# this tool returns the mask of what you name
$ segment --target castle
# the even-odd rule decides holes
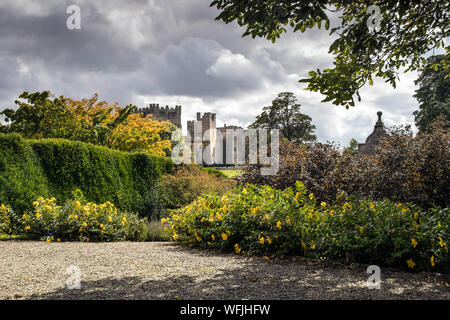
[[[134,113],[143,113],[144,117],[150,114],[153,116],[152,118],[159,121],[165,121],[169,120],[173,124],[182,129],[181,114],[181,106],[177,105],[173,108],[169,108],[169,106],[164,107],[160,107],[159,104],[151,104],[146,108],[140,108]]]
[[[236,161],[236,159],[231,160],[226,158],[226,153],[227,147],[226,140],[227,136],[226,133],[228,129],[237,130],[243,130],[243,128],[238,126],[227,126],[225,123],[224,127],[216,127],[216,113],[205,112],[202,117],[201,112],[197,112],[196,119],[187,121],[187,126],[188,140],[190,138],[191,148],[194,153],[198,153],[197,156],[201,157],[200,153],[202,152],[198,146],[200,145],[194,143],[198,137],[202,137],[201,144],[203,151],[204,150],[208,149],[212,158],[216,148],[216,138],[218,134],[223,136],[223,143],[222,147],[223,157],[223,164]],[[173,124],[182,129],[181,113],[182,107],[176,104],[175,108],[164,107],[160,107],[159,104],[150,104],[149,107],[137,109],[136,113],[142,113],[144,117],[151,113],[153,119],[161,121],[169,121]],[[237,144],[236,137],[232,148],[236,149]]]

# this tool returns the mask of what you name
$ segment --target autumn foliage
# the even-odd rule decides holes
[[[90,143],[124,151],[135,152],[146,152],[159,155],[165,155],[170,149],[170,141],[162,139],[162,135],[166,137],[172,128],[169,122],[154,121],[150,116],[143,118],[141,114],[133,114],[136,107],[132,105],[121,107],[116,103],[110,104],[105,101],[100,101],[97,94],[90,98],[78,100],[62,96],[58,98],[52,98],[50,91],[32,93],[24,92],[19,96],[20,100],[15,100],[18,110],[6,109],[0,114],[4,115],[8,125],[1,128],[4,133],[18,133],[27,138],[33,139],[50,138],[61,138]]]

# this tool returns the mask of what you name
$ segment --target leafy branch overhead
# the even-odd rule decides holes
[[[330,32],[330,36],[336,37],[328,52],[334,55],[334,66],[323,70],[310,71],[308,77],[299,81],[307,84],[306,90],[318,92],[326,96],[323,102],[331,101],[333,104],[348,107],[355,105],[355,98],[361,101],[360,90],[366,84],[372,85],[374,76],[381,78],[395,88],[400,70],[410,71],[419,69],[427,63],[424,54],[441,47],[445,49],[444,59],[432,66],[441,69],[450,75],[450,47],[445,45],[444,41],[450,34],[450,2],[438,0],[422,1],[330,1],[318,0],[314,1],[290,0],[213,0],[210,5],[217,8],[220,12],[216,19],[228,23],[235,21],[240,25],[247,28],[242,36],[263,37],[274,42],[290,27],[294,31],[304,32],[308,29],[323,27]],[[373,4],[380,8],[380,28],[370,31],[367,25],[368,20],[373,21],[373,13],[367,10]]]

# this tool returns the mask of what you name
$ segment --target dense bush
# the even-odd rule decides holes
[[[63,202],[71,198],[72,191],[79,189],[83,192],[87,200],[96,203],[112,202],[121,210],[129,212],[137,212],[142,216],[152,218],[154,214],[153,199],[156,193],[156,183],[163,174],[171,171],[173,165],[170,159],[143,153],[128,153],[117,151],[80,142],[59,139],[41,140],[26,140],[15,134],[5,135],[0,135],[0,203],[7,203],[17,212],[24,212],[32,209],[31,203],[40,196],[48,198],[54,197]]]
[[[395,129],[377,145],[375,156],[342,154],[336,147],[324,144],[302,145],[297,145],[284,141],[280,143],[280,170],[276,175],[268,176],[261,175],[260,166],[249,165],[239,179],[241,182],[262,185],[266,184],[276,188],[283,189],[294,186],[296,181],[301,181],[322,201],[334,201],[340,192],[378,199],[388,199],[401,202],[413,202],[424,207],[430,207],[437,205],[448,208],[448,196],[450,192],[450,140],[449,133],[443,128],[443,124],[438,122],[434,124],[431,132],[421,133],[414,137],[408,129]]]
[[[213,193],[222,194],[232,189],[236,186],[236,182],[234,180],[227,178],[219,171],[212,169],[203,168],[196,165],[180,165],[175,169],[173,173],[163,176],[158,185],[158,190],[161,190],[162,194],[161,199],[163,199],[165,208],[172,209],[180,208],[190,203],[203,193]]]
[[[49,242],[54,241],[75,240],[92,241],[145,240],[147,235],[146,219],[140,220],[137,215],[119,211],[112,203],[108,202],[98,205],[94,203],[87,202],[81,198],[67,201],[64,205],[58,206],[55,198],[47,199],[41,197],[32,203],[35,210],[22,214],[16,214],[13,210],[0,204],[0,215],[9,218],[9,229],[7,233],[23,234],[32,239],[43,239]]]
[[[205,247],[234,251],[238,253],[281,254],[298,254],[314,258],[392,266],[417,270],[442,270],[449,271],[448,241],[450,233],[450,219],[447,209],[430,209],[425,212],[415,205],[396,203],[387,200],[377,201],[350,199],[342,195],[342,202],[331,204],[319,201],[300,183],[296,183],[295,189],[289,188],[283,191],[266,186],[244,185],[238,193],[230,193],[220,196],[213,194],[199,198],[190,205],[172,212],[169,218],[163,220],[163,224],[172,234],[172,239]]]

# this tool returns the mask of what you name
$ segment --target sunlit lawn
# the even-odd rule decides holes
[[[220,170],[221,172],[229,178],[232,178],[237,176],[243,173],[243,170]]]

